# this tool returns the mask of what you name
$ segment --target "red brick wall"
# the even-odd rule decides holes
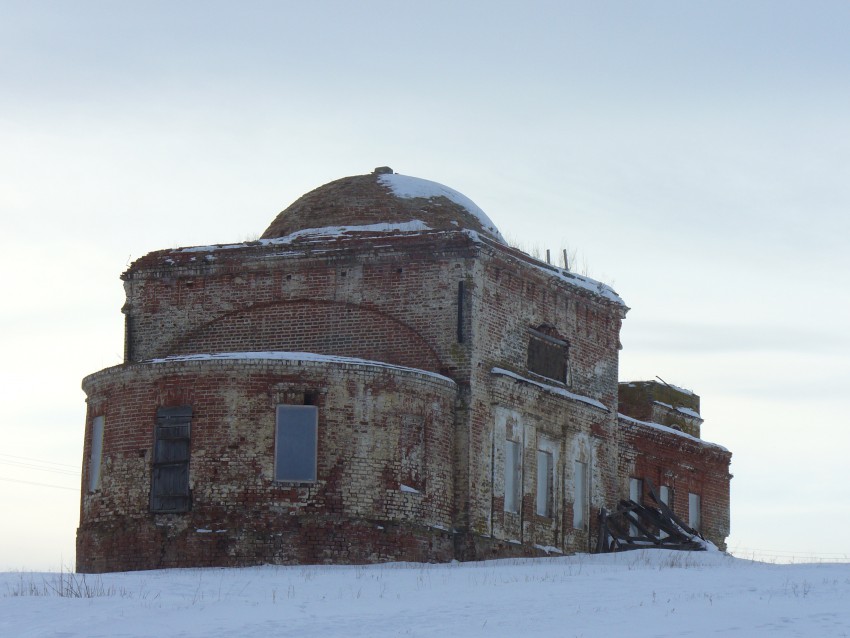
[[[386,560],[447,560],[451,559],[453,410],[457,387],[451,381],[432,376],[371,366],[302,362],[241,360],[178,362],[115,367],[87,377],[84,386],[89,398],[83,486],[89,470],[91,420],[101,414],[105,420],[100,490],[83,495],[77,554],[79,571],[157,568],[171,566],[305,562],[366,562]],[[173,405],[192,405],[190,480],[192,509],[187,514],[153,514],[148,510],[156,408]],[[301,484],[276,483],[273,479],[276,404],[303,403],[305,392],[310,393],[319,411],[318,482]],[[401,453],[404,441],[413,438],[424,446],[416,493],[401,491],[400,485],[411,476]]]
[[[729,469],[731,454],[724,448],[692,438],[685,434],[653,427],[622,416],[619,423],[622,442],[620,446],[620,482],[623,498],[628,497],[628,485],[630,477],[644,479],[644,503],[651,504],[646,491],[648,487],[645,479],[650,479],[658,489],[662,484],[672,488],[674,500],[672,507],[674,513],[688,523],[688,492],[701,495],[702,509],[701,533],[723,550],[726,546],[725,540],[729,533],[730,479]]]
[[[405,324],[382,312],[349,303],[307,300],[294,300],[277,302],[225,314],[178,339],[168,350],[172,355],[205,352],[238,352],[248,347],[253,351],[309,352],[362,358],[439,372],[441,363],[436,352],[419,334]]]
[[[619,334],[624,308],[588,291],[571,286],[549,270],[517,251],[496,246],[484,248],[474,276],[474,342],[472,354],[470,447],[468,486],[470,530],[505,541],[520,541],[528,546],[557,547],[565,551],[589,551],[595,536],[595,509],[610,502],[616,490],[616,431],[615,427]],[[569,342],[569,356],[572,375],[570,385],[543,378],[527,370],[529,329],[543,325],[551,327],[561,338]],[[523,443],[523,505],[520,514],[504,513],[504,425],[499,423],[499,408],[514,411]],[[536,455],[541,440],[556,445],[555,515],[551,520],[535,515]],[[589,522],[585,529],[573,530],[573,463],[583,459],[591,468]],[[551,388],[554,392],[490,372],[494,367],[506,369]],[[556,395],[558,388],[603,403],[604,409]]]
[[[492,406],[493,438],[491,499],[492,503],[490,532],[497,539],[516,540],[530,546],[555,547],[565,552],[586,552],[594,549],[597,529],[596,511],[610,502],[617,488],[616,468],[611,458],[616,456],[617,434],[613,427],[610,412],[586,404],[565,399],[542,388],[501,375],[492,375]],[[504,441],[508,438],[522,443],[523,464],[522,479],[522,505],[518,513],[504,512],[505,474]],[[552,452],[555,465],[553,511],[551,517],[539,516],[536,511],[537,450]],[[590,471],[585,525],[577,530],[573,527],[574,485],[574,461],[586,463]]]
[[[283,251],[279,246],[256,246],[239,249],[186,253],[163,251],[141,259],[124,275],[127,298],[125,309],[132,325],[129,351],[134,362],[177,353],[231,351],[300,350],[380,360],[444,373],[454,378],[469,372],[468,345],[457,344],[457,283],[465,281],[477,246],[460,233],[433,237],[343,240],[330,240],[321,252],[313,248]]]
[[[426,233],[415,236],[340,238],[298,246],[252,245],[224,250],[160,251],[140,259],[126,274],[129,364],[88,378],[89,417],[106,416],[102,490],[83,496],[77,555],[81,569],[94,570],[201,564],[242,564],[260,562],[367,562],[381,560],[445,560],[542,553],[544,548],[583,552],[595,547],[597,510],[628,496],[628,477],[672,473],[677,501],[698,488],[703,498],[704,530],[720,546],[728,531],[728,457],[699,442],[617,420],[619,331],[626,307],[566,280],[517,250],[459,233]],[[151,515],[148,511],[154,419],[158,405],[194,406],[191,472],[193,510],[186,515]],[[271,481],[275,402],[303,402],[304,391],[316,395],[320,411],[320,481],[308,486],[282,486]],[[382,361],[445,374],[456,384],[413,373],[344,366],[220,361],[148,364],[131,363],[170,355],[219,352],[304,351]],[[572,382],[566,385],[527,371],[528,329],[543,327],[568,343]],[[504,442],[509,422],[523,443],[522,510],[517,514],[504,512]],[[535,514],[536,453],[543,445],[557,457],[553,517]],[[575,460],[590,466],[588,523],[581,529],[573,529]],[[398,491],[404,481],[426,487],[421,495]],[[463,282],[463,313],[458,337],[458,284]],[[421,458],[428,470],[421,477],[410,466]],[[502,367],[527,380],[491,372]],[[422,438],[410,429],[425,418]]]

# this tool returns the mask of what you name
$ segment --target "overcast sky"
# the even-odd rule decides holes
[[[849,418],[843,401],[850,381],[850,257],[850,3],[839,1],[500,2],[496,1],[398,2],[49,2],[0,0],[0,348],[0,513],[0,569],[73,566],[85,411],[81,377],[122,360],[121,273],[132,259],[161,248],[237,241],[260,234],[279,211],[300,195],[326,182],[382,166],[449,185],[477,202],[508,237],[530,249],[577,250],[581,269],[613,286],[631,308],[622,331],[621,380],[662,378],[702,395],[703,436],[733,451],[731,550],[850,556]]]

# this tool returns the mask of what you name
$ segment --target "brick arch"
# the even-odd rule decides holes
[[[167,350],[168,355],[214,352],[273,351],[298,351],[354,357],[439,372],[440,360],[435,350],[411,327],[381,312],[353,304],[315,300],[290,300],[259,305],[229,313],[197,328],[176,340]]]
[[[553,338],[566,342],[568,341],[565,336],[560,333],[555,326],[547,323],[543,323],[539,325],[532,328],[533,330],[546,335]]]

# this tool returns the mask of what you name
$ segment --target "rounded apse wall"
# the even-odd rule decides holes
[[[110,368],[87,377],[82,384],[88,397],[81,518],[77,542],[77,569],[87,572],[174,567],[271,563],[359,563],[391,560],[436,561],[451,559],[452,484],[455,383],[446,377],[424,371],[359,360],[297,353],[225,353],[171,358]]]

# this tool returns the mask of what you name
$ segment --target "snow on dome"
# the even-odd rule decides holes
[[[390,188],[395,196],[402,198],[417,198],[432,199],[438,197],[444,197],[461,206],[472,215],[478,219],[483,228],[499,239],[502,243],[506,243],[498,229],[485,212],[470,199],[461,193],[444,185],[429,180],[393,173],[378,174],[378,181]]]
[[[368,227],[382,225],[398,226],[417,221],[434,231],[473,231],[492,240],[506,243],[493,222],[475,203],[455,190],[434,182],[393,173],[390,167],[379,167],[370,174],[345,177],[323,185],[303,195],[278,214],[260,238],[266,240],[288,237],[295,233],[312,229],[334,227]]]

